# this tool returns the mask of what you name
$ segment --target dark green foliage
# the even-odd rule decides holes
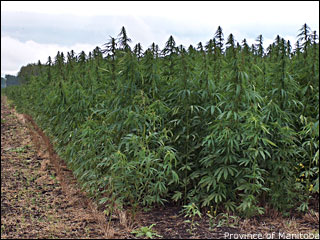
[[[293,208],[305,211],[311,194],[319,194],[319,49],[318,36],[305,24],[300,30],[296,49],[293,51],[290,43],[278,35],[273,43],[265,51],[263,47],[263,36],[259,35],[256,43],[250,47],[245,39],[239,44],[230,33],[225,44],[221,26],[216,32],[214,38],[208,41],[204,47],[200,41],[197,48],[178,46],[171,35],[162,51],[154,42],[145,52],[139,43],[131,50],[126,30],[122,28],[118,38],[110,38],[102,50],[97,47],[88,56],[82,51],[78,56],[72,51],[65,56],[59,51],[53,62],[50,57],[46,65],[38,64],[26,74],[29,83],[20,87],[6,89],[6,94],[15,101],[18,109],[34,116],[40,126],[51,136],[57,150],[66,161],[86,191],[102,203],[129,204],[135,208],[140,204],[145,205],[162,204],[170,199],[185,204],[191,202],[203,207],[212,206],[248,216],[263,214],[266,204],[285,213]]]

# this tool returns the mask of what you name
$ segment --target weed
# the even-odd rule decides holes
[[[210,230],[212,230],[215,226],[216,228],[221,227],[230,227],[235,228],[239,223],[240,218],[237,216],[233,216],[228,214],[230,213],[221,213],[215,216],[212,216],[209,212],[207,215],[209,216],[210,220]]]
[[[132,231],[131,233],[135,234],[137,238],[141,237],[145,237],[151,239],[155,237],[156,237],[162,238],[162,236],[158,234],[157,233],[154,229],[151,228],[157,224],[152,224],[148,227],[141,227],[138,229]]]
[[[194,203],[189,203],[191,204],[185,205],[183,206],[184,210],[183,208],[182,213],[185,213],[185,217],[191,217],[191,221],[189,220],[185,220],[186,223],[190,223],[190,229],[189,227],[188,231],[191,235],[193,231],[198,224],[199,223],[195,222],[195,217],[198,215],[201,219],[201,213],[198,208]]]
[[[22,146],[24,147],[19,147],[11,149],[10,150],[10,151],[18,153],[23,153],[27,151],[25,150],[29,148],[26,146]]]

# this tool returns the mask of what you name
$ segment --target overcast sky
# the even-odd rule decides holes
[[[62,1],[58,2],[44,1],[29,2],[1,1],[1,76],[8,74],[16,75],[21,67],[30,63],[35,63],[39,60],[43,63],[47,62],[48,56],[55,57],[58,51],[66,53],[73,50],[77,53],[84,50],[87,54],[97,46],[102,47],[110,38],[118,35],[123,25],[126,29],[128,35],[132,40],[132,47],[139,41],[145,51],[154,41],[162,49],[171,34],[178,45],[182,44],[187,48],[191,43],[194,47],[201,41],[204,45],[214,36],[218,26],[222,27],[225,40],[231,32],[235,36],[235,40],[241,43],[245,37],[250,45],[254,43],[258,35],[263,34],[265,48],[274,41],[275,37],[279,35],[294,44],[300,28],[306,23],[319,34],[319,1],[280,1],[260,2],[244,1],[228,2],[188,1],[140,2],[102,1],[74,2]]]

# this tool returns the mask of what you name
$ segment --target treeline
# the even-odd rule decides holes
[[[18,85],[22,84],[27,83],[30,81],[31,76],[37,76],[39,73],[39,66],[41,66],[42,65],[40,61],[40,59],[37,64],[27,64],[26,66],[22,66],[19,71],[17,75],[17,76],[6,74],[5,77],[1,77],[1,88],[10,87],[8,86]]]
[[[293,209],[306,211],[312,194],[319,194],[319,50],[318,35],[305,24],[300,30],[294,50],[292,43],[279,36],[264,50],[262,35],[258,36],[256,43],[249,46],[245,38],[240,44],[231,33],[225,40],[221,26],[217,30],[214,37],[204,44],[200,43],[195,47],[191,45],[187,48],[177,44],[171,35],[162,50],[154,43],[145,51],[138,42],[132,49],[129,45],[131,41],[123,27],[118,37],[112,37],[101,48],[97,47],[87,55],[83,51],[77,55],[72,51],[65,55],[59,52],[53,60],[50,56],[46,64],[35,64],[36,74],[29,74],[28,84],[18,88],[7,88],[6,93],[15,103],[18,110],[30,114],[52,139],[59,154],[68,164],[86,191],[107,207],[130,205],[135,209],[140,205],[162,204],[168,201],[175,201],[181,204],[194,203],[203,208],[212,206],[218,211],[229,211],[248,216],[263,214],[265,206],[269,206],[285,213]]]
[[[21,80],[19,77],[13,75],[7,74],[6,74],[4,78],[2,76],[1,79],[1,88],[4,88],[10,86],[16,85],[20,85],[22,81]]]

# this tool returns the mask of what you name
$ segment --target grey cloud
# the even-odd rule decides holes
[[[112,17],[83,17],[67,15],[56,15],[33,13],[4,12],[1,16],[2,20],[2,34],[7,35],[22,41],[32,40],[41,43],[51,43],[69,45],[77,43],[87,43],[91,44],[103,41],[107,34],[114,31],[112,24],[113,20]]]
[[[40,43],[51,43],[65,45],[71,45],[77,43],[98,44],[102,44],[109,40],[109,36],[116,37],[122,26],[126,27],[129,36],[135,43],[140,42],[147,49],[154,41],[160,48],[164,47],[165,42],[171,34],[175,37],[191,39],[190,44],[195,44],[200,41],[204,42],[213,37],[218,25],[213,27],[205,25],[201,25],[191,24],[182,20],[175,22],[168,18],[148,16],[140,17],[132,15],[133,16],[75,16],[63,14],[59,15],[34,13],[3,12],[1,16],[2,20],[2,35],[11,37],[19,40],[23,42],[30,40]]]

